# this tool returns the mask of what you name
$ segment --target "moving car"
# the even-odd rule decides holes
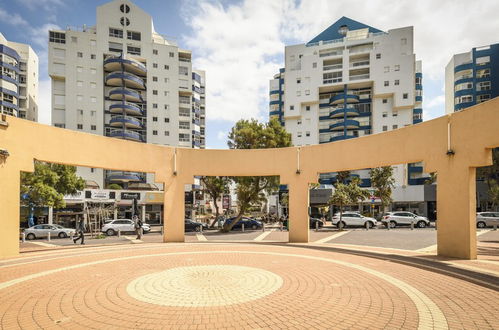
[[[341,221],[343,224],[343,228],[348,227],[367,227],[372,228],[377,226],[377,221],[373,218],[364,216],[356,212],[343,212]],[[333,225],[337,226],[339,229],[340,223],[340,214],[338,213],[333,216],[332,221]]]
[[[316,227],[316,223],[318,223],[318,228],[322,228],[324,226],[324,222],[321,220],[317,218],[310,217],[310,227],[311,229],[315,229]]]
[[[106,233],[106,235],[110,236],[117,235],[118,231],[123,232],[134,232],[135,230],[134,222],[130,219],[117,219],[105,223],[101,228],[101,232]],[[143,223],[142,227],[144,234],[149,232],[151,229],[149,224]]]
[[[383,217],[381,221],[385,226],[390,225],[390,228],[395,228],[396,226],[411,225],[412,221],[416,227],[421,228],[430,227],[430,222],[427,217],[420,216],[410,212],[402,211],[398,211],[396,212],[387,212]]]
[[[67,238],[67,237],[75,234],[75,229],[65,228],[59,225],[51,224],[53,225],[45,224],[39,224],[41,225],[36,225],[26,229],[24,231],[27,239],[30,240],[38,238],[48,237],[48,233],[50,232],[51,237]]]
[[[261,229],[263,226],[262,222],[256,220],[251,218],[243,217],[234,225],[235,226],[231,229],[242,229],[242,224],[244,224],[244,228],[247,229],[251,229],[255,230],[257,229]],[[230,224],[237,217],[233,217],[228,219],[227,219],[224,224]]]
[[[478,228],[482,228],[494,226],[494,225],[499,226],[499,212],[478,212],[476,215],[476,224]]]
[[[200,225],[204,231],[205,230],[208,229],[208,225],[207,224],[193,221],[190,219],[185,219],[185,231],[199,231]]]

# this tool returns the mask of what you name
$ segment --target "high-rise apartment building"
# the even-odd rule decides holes
[[[9,41],[0,32],[0,65],[1,69],[0,76],[0,112],[6,114],[34,121],[38,121],[38,83],[39,79],[38,74],[38,57],[29,45],[15,42]]]
[[[285,66],[270,82],[270,117],[277,117],[292,136],[292,141],[295,146],[325,143],[363,136],[396,129],[417,123],[422,122],[422,80],[421,61],[417,61],[413,46],[413,27],[407,27],[394,29],[384,32],[346,17],[342,17],[320,34],[305,44],[285,46]],[[398,186],[421,184],[425,179],[420,164],[411,164],[407,166],[395,166],[394,175]],[[369,169],[356,171],[354,175],[359,176],[364,187],[370,186]],[[321,174],[320,183],[331,184],[335,182],[335,173]]]
[[[182,49],[173,41],[154,31],[152,17],[128,0],[114,0],[97,8],[96,26],[49,31],[49,74],[52,79],[52,122],[54,126],[134,141],[174,146],[199,148],[205,146],[204,129],[204,104],[205,76],[203,71],[193,71],[191,61],[191,51]],[[86,179],[95,181],[102,187],[111,183],[117,183],[126,187],[130,182],[152,182],[152,178],[144,174],[86,168],[79,168],[77,173]]]
[[[499,44],[494,44],[487,46],[474,48],[469,52],[457,54],[452,57],[445,70],[445,97],[446,113],[451,113],[488,100],[499,96]]]

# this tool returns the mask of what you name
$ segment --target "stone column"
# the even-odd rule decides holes
[[[20,206],[20,171],[16,168],[10,167],[0,159],[0,223],[1,233],[0,258],[15,256],[19,254]]]
[[[456,166],[448,166],[443,170],[438,170],[437,187],[437,248],[439,256],[467,259],[477,259],[476,234],[476,169],[453,164]]]
[[[53,207],[49,207],[48,210],[48,224],[51,225],[53,224]]]
[[[184,242],[185,238],[184,238],[185,194],[185,184],[189,184],[188,180],[177,177],[173,177],[170,183],[164,183],[164,219],[163,223],[164,229],[164,233],[163,242]]]
[[[291,183],[288,183],[289,195],[289,243],[309,243],[309,217],[308,213],[309,207],[309,185],[307,181],[301,181],[295,180]]]
[[[147,223],[145,222],[146,218],[146,205],[142,205],[141,208],[142,208],[141,213],[141,220],[143,223]]]

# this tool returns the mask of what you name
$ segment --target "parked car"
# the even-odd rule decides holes
[[[499,226],[499,212],[478,212],[476,215],[476,224],[478,228],[482,228],[489,227],[496,225]]]
[[[39,238],[47,237],[49,232],[50,232],[51,237],[67,238],[69,236],[74,235],[76,229],[66,228],[60,225],[52,224],[53,225],[45,224],[39,224],[41,225],[36,225],[26,229],[24,231],[27,239],[30,240],[34,239]]]
[[[118,231],[123,232],[135,232],[135,226],[134,222],[130,219],[117,219],[105,223],[101,228],[101,232],[105,233],[109,236],[117,235]],[[149,224],[143,224],[142,227],[144,234],[150,232],[151,229]]]
[[[315,229],[316,227],[316,223],[318,223],[318,227],[321,228],[324,226],[324,222],[318,218],[310,217],[310,227],[311,229]]]
[[[387,212],[383,217],[381,221],[385,227],[390,225],[390,228],[394,228],[397,226],[411,225],[412,221],[416,227],[421,228],[430,227],[430,222],[427,217],[420,216],[410,212],[402,211],[398,211],[396,212]]]
[[[243,217],[231,228],[234,229],[242,229],[242,224],[244,224],[244,228],[247,229],[251,229],[255,230],[257,229],[261,229],[263,226],[262,222],[256,220],[251,218]],[[237,217],[233,217],[228,219],[227,219],[224,224],[230,224]]]
[[[204,231],[205,230],[208,229],[208,225],[207,224],[193,221],[190,219],[185,219],[185,231],[199,231],[200,225]]]
[[[376,219],[370,217],[366,217],[356,212],[343,212],[341,221],[343,222],[343,227],[364,227],[368,226],[370,228],[376,227],[377,223]],[[333,216],[332,221],[333,225],[337,226],[339,229],[340,221],[340,214],[338,213]]]

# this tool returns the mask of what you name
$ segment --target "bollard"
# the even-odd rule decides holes
[[[390,221],[387,221],[387,230],[390,230]]]
[[[121,231],[119,228],[118,231],[117,237],[121,237]]]
[[[262,232],[265,232],[265,223],[263,223],[262,226]]]
[[[24,233],[23,231],[21,237],[22,243],[25,243],[26,237],[25,231]]]
[[[49,231],[48,233],[47,239],[50,243],[51,239],[51,234]]]
[[[283,231],[283,225],[281,222],[280,227],[280,231]]]
[[[315,231],[318,232],[319,228],[319,223],[317,220],[315,223]]]
[[[497,223],[494,223],[493,228],[494,231],[497,231]]]
[[[367,231],[368,231],[370,226],[369,221],[366,221],[365,226]]]
[[[414,230],[414,221],[411,221],[411,230]]]
[[[242,225],[242,232],[244,232],[244,222]]]
[[[343,223],[341,220],[339,223],[339,231],[343,231]]]
[[[202,233],[203,232],[202,225],[199,225],[199,232]]]

